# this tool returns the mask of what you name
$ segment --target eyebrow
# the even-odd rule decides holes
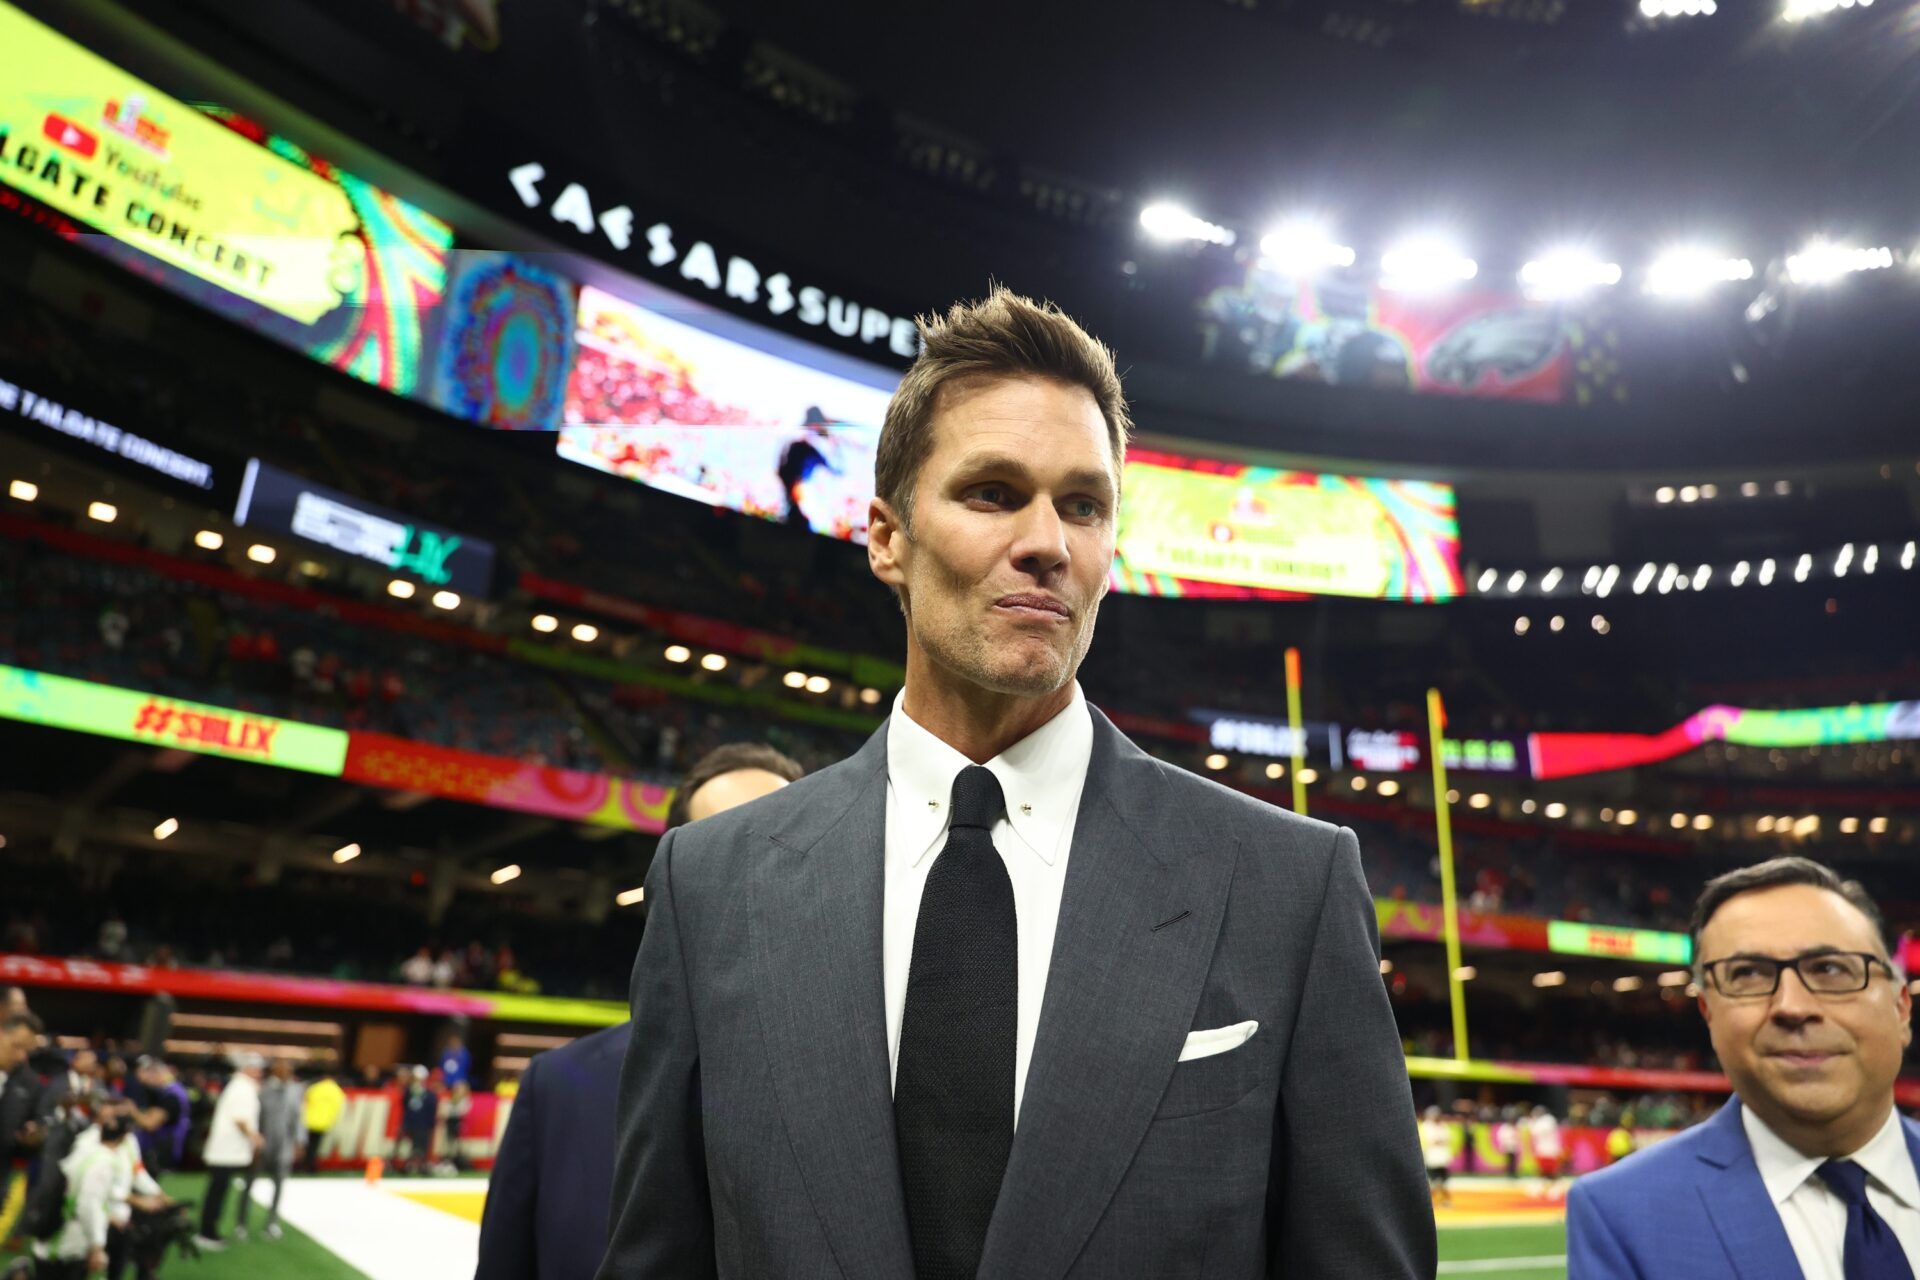
[[[1787,960],[1796,960],[1831,954],[1866,954],[1878,957],[1874,952],[1852,952],[1845,948],[1829,944],[1815,947],[1784,957],[1749,951],[1736,952],[1707,963],[1718,963],[1723,960],[1747,959],[1780,962]]]
[[[1016,475],[1030,479],[1034,474],[1026,462],[1016,456],[1002,453],[984,453],[964,458],[953,474],[955,481],[968,481],[998,473]],[[1114,491],[1113,479],[1107,471],[1088,468],[1076,468],[1063,475],[1060,488],[1090,490],[1110,498]]]

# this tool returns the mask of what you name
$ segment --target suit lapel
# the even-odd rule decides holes
[[[797,1162],[834,1255],[848,1280],[888,1280],[913,1274],[913,1262],[897,1163],[885,1018],[882,955],[886,794],[884,726],[855,757],[837,767],[833,784],[782,827],[764,832],[766,860],[753,875],[755,991],[769,1051],[773,1082]]]
[[[1172,1073],[1201,993],[1223,917],[1235,851],[1219,846],[1186,815],[1169,812],[1163,802],[1167,788],[1159,766],[1125,739],[1102,714],[1090,708],[1096,729],[1093,755],[1076,823],[1041,1016],[1011,1155],[985,1245],[981,1274],[1051,1280],[1064,1274],[1086,1242],[1130,1164]]]
[[[1741,1106],[1737,1098],[1729,1102],[1713,1119],[1697,1157],[1719,1171],[1696,1188],[1740,1280],[1803,1280],[1803,1275],[1777,1210],[1760,1175],[1741,1121]]]

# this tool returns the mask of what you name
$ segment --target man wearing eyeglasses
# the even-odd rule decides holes
[[[1894,1110],[1893,1087],[1911,1031],[1911,1001],[1904,974],[1888,955],[1880,912],[1861,886],[1810,860],[1792,856],[1729,873],[1707,883],[1694,909],[1692,933],[1700,1008],[1717,1055],[1737,1094],[1712,1120],[1581,1181],[1568,1197],[1568,1280],[1914,1280],[1920,1262],[1920,1128]]]

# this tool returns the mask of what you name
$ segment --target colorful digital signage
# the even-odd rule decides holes
[[[311,482],[253,458],[247,464],[234,515],[235,524],[285,533],[473,597],[491,595],[496,550],[490,542],[417,521]]]
[[[1363,478],[1278,469],[1136,448],[1127,457],[1111,584],[1117,590],[1138,594],[1251,598],[1337,595],[1408,601],[1442,601],[1461,593],[1458,528],[1452,487],[1443,483]]]
[[[1551,951],[1565,954],[1606,957],[1678,966],[1689,965],[1692,959],[1691,939],[1684,933],[1595,925],[1554,919],[1548,923],[1548,944]]]
[[[32,389],[0,378],[0,413],[13,414],[65,438],[94,448],[147,471],[196,489],[207,490],[214,486],[214,469],[211,464],[163,446],[77,409],[46,397]]]
[[[0,665],[0,716],[31,723],[332,776],[339,775],[346,759],[348,734],[342,731],[219,707],[172,699],[60,676]]]
[[[216,107],[197,108],[164,93],[0,1],[0,182],[95,233],[76,237],[89,248],[365,381],[402,393],[413,392],[419,368],[421,313],[440,299],[452,230],[423,211]]]
[[[1543,780],[1631,767],[1675,758],[1713,740],[1764,748],[1785,748],[1920,739],[1920,700],[1777,711],[1753,710],[1723,705],[1710,706],[1661,734],[1540,732],[1529,736],[1533,776]]]
[[[864,541],[879,429],[898,374],[805,344],[635,281],[632,300],[583,286],[576,334],[577,352],[557,449],[562,457],[675,494],[848,540]]]
[[[457,251],[444,302],[434,312],[427,340],[429,370],[424,393],[430,402],[456,417],[490,427],[513,430],[554,430],[560,423],[572,364],[577,288],[571,279],[526,256],[484,251]]]

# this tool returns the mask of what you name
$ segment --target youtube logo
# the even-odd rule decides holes
[[[82,159],[92,159],[98,148],[98,139],[97,135],[57,113],[48,113],[43,124],[43,134],[55,144],[75,153]]]

